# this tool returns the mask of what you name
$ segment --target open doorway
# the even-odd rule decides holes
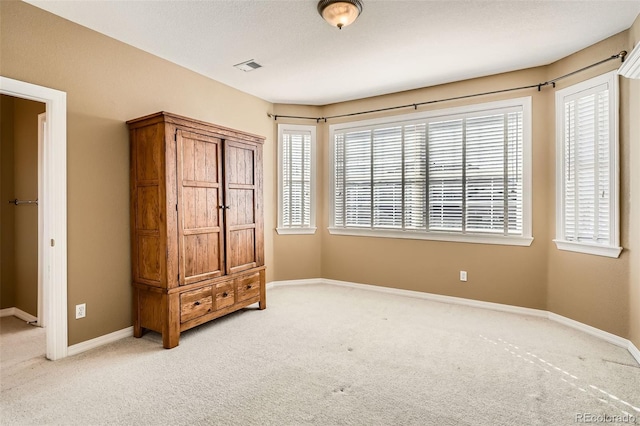
[[[46,358],[54,360],[67,356],[67,234],[66,193],[66,93],[52,89],[0,76],[0,94],[23,100],[34,101],[44,105],[44,115],[36,116],[36,122],[40,127],[39,147],[37,151],[39,176],[37,180],[38,205],[36,211],[40,218],[36,228],[37,235],[36,282],[40,281],[40,301],[36,295],[36,315],[31,314],[38,324],[45,326],[46,344]],[[15,208],[29,205],[28,201],[36,201],[30,198],[22,200],[16,196],[14,203]],[[29,311],[34,312],[32,298],[27,304]],[[27,202],[15,205],[16,200]],[[8,200],[1,199],[0,202],[8,204]],[[19,164],[13,164],[16,169]]]
[[[44,137],[40,127],[45,116],[45,104],[38,102],[0,94],[1,130],[0,175],[0,197],[2,201],[0,212],[1,225],[0,276],[0,307],[4,316],[11,315],[38,326],[44,326],[39,286],[40,282],[38,246],[39,224],[43,221],[38,209],[39,187],[39,142]]]
[[[39,236],[41,232],[42,215],[38,207],[41,174],[39,156],[44,139],[45,103],[0,94],[0,201],[0,281],[1,351],[2,367],[36,357],[44,356],[46,348],[46,334],[44,330],[32,330],[32,327],[43,327],[45,322],[42,313],[42,277],[39,250]]]

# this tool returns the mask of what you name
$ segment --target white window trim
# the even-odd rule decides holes
[[[533,243],[532,230],[532,123],[532,100],[530,96],[499,101],[450,108],[354,122],[329,125],[329,159],[328,164],[329,188],[327,192],[329,209],[329,234],[340,235],[429,240],[471,243],[524,246],[529,246]],[[521,107],[523,114],[523,232],[521,236],[501,235],[493,235],[489,233],[462,233],[438,231],[424,231],[392,230],[365,228],[352,228],[336,227],[334,219],[335,209],[334,199],[335,181],[334,171],[335,167],[335,148],[334,137],[335,133],[347,129],[351,129],[396,123],[407,123],[424,119],[428,119],[459,114],[471,114],[489,110],[509,108],[510,107]]]
[[[277,157],[278,164],[277,168],[278,178],[278,186],[277,190],[278,204],[278,211],[277,226],[276,230],[279,235],[308,235],[315,234],[317,229],[316,224],[316,126],[287,124],[278,124]],[[282,136],[285,131],[293,131],[310,132],[311,136],[311,146],[310,161],[311,165],[310,174],[310,226],[284,226],[282,222],[283,212],[282,208],[283,204],[283,196],[282,192],[283,184],[283,172],[282,168],[283,162],[283,157]]]
[[[474,233],[458,234],[439,231],[411,231],[378,229],[364,228],[360,229],[354,228],[342,228],[330,227],[328,229],[330,234],[335,235],[362,236],[369,237],[396,238],[426,240],[456,242],[502,245],[525,246],[530,246],[533,240],[532,237],[497,235]]]
[[[609,72],[558,91],[556,93],[556,237],[553,241],[558,250],[577,252],[587,254],[618,258],[622,250],[620,243],[620,205],[619,194],[620,190],[619,137],[619,88],[617,70]],[[597,244],[590,242],[579,242],[566,240],[564,234],[564,137],[564,99],[568,96],[603,84],[609,84],[610,144],[610,180],[613,184],[612,197],[612,207],[610,211],[611,231],[612,241],[610,245]]]

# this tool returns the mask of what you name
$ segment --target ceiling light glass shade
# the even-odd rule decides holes
[[[362,4],[360,0],[321,0],[317,7],[320,14],[329,24],[340,29],[345,26],[348,26],[356,20],[362,11]]]

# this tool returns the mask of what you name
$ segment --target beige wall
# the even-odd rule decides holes
[[[129,217],[128,194],[128,141],[125,120],[164,110],[267,136],[265,155],[265,232],[268,281],[320,277],[415,290],[550,310],[625,337],[630,335],[639,345],[640,327],[630,322],[637,320],[640,294],[637,283],[630,286],[630,259],[637,244],[638,229],[630,230],[630,215],[640,209],[630,201],[629,191],[638,191],[637,178],[632,171],[640,166],[637,156],[630,160],[631,140],[640,134],[639,125],[633,126],[630,113],[639,109],[636,84],[622,84],[622,140],[622,241],[626,250],[618,260],[558,251],[551,241],[555,231],[555,171],[554,102],[553,89],[533,90],[432,105],[431,109],[531,95],[533,106],[533,240],[531,247],[520,247],[396,239],[336,236],[327,234],[328,124],[318,123],[318,232],[311,236],[282,236],[276,234],[276,138],[278,121],[267,118],[266,114],[325,116],[538,83],[609,56],[630,45],[640,31],[637,23],[632,29],[552,65],[429,88],[320,107],[271,104],[228,87],[146,53],[22,3],[0,2],[1,75],[62,90],[68,93],[69,344],[73,344],[130,326]],[[73,305],[87,302],[87,319],[72,319]],[[578,76],[572,83],[619,66],[612,62],[591,73]],[[460,283],[457,271],[468,270],[469,282]],[[367,119],[384,115],[367,115]]]
[[[629,94],[628,81],[620,78],[620,156],[621,172],[620,176],[621,242],[625,249],[618,259],[557,250],[552,241],[555,236],[555,154],[555,101],[553,92],[549,94],[547,114],[547,132],[548,160],[552,165],[549,170],[547,190],[549,207],[546,218],[550,225],[546,241],[549,248],[548,267],[548,307],[550,311],[618,335],[627,337],[629,329],[629,281],[630,255],[629,220],[630,216],[629,177],[630,168],[629,113]],[[548,77],[551,78],[568,73],[629,48],[626,31],[612,37],[553,64],[548,67]],[[559,83],[557,89],[560,89],[619,67],[621,61],[612,61]]]
[[[316,223],[318,230],[314,235],[278,235],[275,229],[265,231],[274,233],[274,253],[277,253],[274,260],[275,268],[274,280],[286,280],[316,278],[321,277],[321,224],[323,218],[321,214],[317,214]],[[273,114],[308,117],[319,117],[322,113],[322,107],[275,104],[272,111]],[[274,121],[273,132],[273,140],[277,141],[278,124],[293,124],[316,125],[317,129],[316,135],[317,151],[319,155],[326,141],[321,132],[321,126],[317,126],[315,122],[306,120],[279,118]],[[318,158],[317,167],[317,194],[322,194],[322,184],[324,180],[322,161]],[[274,200],[272,212],[277,219],[277,200]],[[277,143],[274,143],[272,155],[277,159]],[[277,174],[274,174],[272,184],[277,187]],[[318,203],[322,204],[319,198]]]
[[[627,82],[629,101],[629,112],[627,116],[629,149],[630,201],[629,224],[630,228],[629,247],[630,278],[629,299],[628,303],[629,309],[629,339],[640,349],[640,223],[638,219],[640,215],[640,118],[640,80],[635,79]],[[628,48],[634,47],[640,43],[640,17],[638,17],[629,32]]]
[[[530,247],[505,246],[402,239],[357,237],[330,235],[326,230],[328,211],[329,188],[324,186],[322,215],[325,222],[322,231],[322,276],[326,278],[399,288],[541,309],[546,309],[546,273],[545,266],[548,247],[545,241],[547,233],[546,215],[547,207],[546,177],[549,164],[546,148],[546,95],[533,90],[481,97],[469,100],[439,103],[417,109],[424,111],[526,96],[532,96],[533,160],[533,231],[534,241]],[[325,116],[415,103],[532,84],[545,80],[545,68],[537,68],[522,71],[367,99],[327,106],[323,112]],[[366,119],[414,112],[409,109],[386,113],[367,115]],[[323,145],[323,170],[328,170],[328,146]],[[459,270],[468,271],[468,283],[459,282]],[[330,124],[348,120],[330,120]],[[328,125],[324,125],[327,140]]]
[[[15,207],[5,202],[0,202],[0,309],[14,307],[14,284],[15,280],[14,265],[14,225]],[[14,180],[13,159],[14,155],[13,130],[14,98],[2,95],[0,99],[0,132],[1,136],[0,151],[0,201],[14,199]]]
[[[48,13],[22,2],[0,2],[0,27],[1,75],[67,92],[68,164],[68,293],[69,344],[77,343],[131,326],[130,254],[129,243],[129,146],[126,120],[163,110],[266,136],[265,153],[265,230],[275,228],[275,217],[271,204],[275,198],[274,185],[273,122],[266,116],[271,104]],[[266,231],[265,248],[268,280],[273,280],[273,235]],[[74,306],[79,303],[87,303],[87,317],[79,320],[74,319]]]
[[[38,198],[38,114],[45,112],[45,105],[37,102],[2,95],[4,109],[5,107],[13,122],[7,127],[12,129],[12,135],[2,139],[3,151],[12,151],[13,155],[2,156],[2,166],[3,172],[14,174],[7,181],[14,185],[2,193],[3,208],[7,213],[6,220],[3,214],[3,227],[7,232],[3,234],[3,245],[7,244],[7,250],[2,251],[2,264],[13,263],[7,267],[7,277],[2,279],[2,293],[10,296],[2,304],[2,308],[15,307],[37,317],[38,287],[38,207],[34,205],[23,205],[15,206],[5,202],[11,199],[34,200]]]

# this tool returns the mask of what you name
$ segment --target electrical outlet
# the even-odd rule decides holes
[[[86,315],[86,304],[84,303],[82,304],[80,304],[76,305],[76,319],[84,318]]]
[[[460,281],[466,282],[467,280],[467,271],[460,271]]]

